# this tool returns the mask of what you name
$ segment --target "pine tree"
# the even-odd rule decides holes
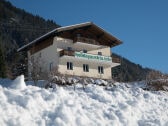
[[[1,44],[0,46],[0,77],[5,78],[6,76],[6,70],[5,59],[3,54]]]

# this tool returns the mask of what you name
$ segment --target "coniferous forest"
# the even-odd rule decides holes
[[[0,47],[2,54],[1,54],[4,59],[5,60],[1,60],[1,66],[4,70],[5,67],[6,69],[4,72],[5,75],[1,76],[2,77],[7,76],[11,78],[18,75],[23,73],[26,74],[25,68],[26,56],[26,52],[18,53],[17,54],[17,49],[23,45],[26,44],[34,39],[51,30],[60,26],[51,20],[46,20],[37,15],[33,15],[24,11],[13,6],[8,2],[4,0],[0,0]]]
[[[17,49],[21,46],[30,42],[34,39],[56,28],[60,27],[61,26],[51,20],[46,20],[41,17],[37,15],[33,15],[21,9],[14,7],[11,3],[4,0],[0,0],[0,77],[5,77],[14,78],[19,75],[22,74],[26,75],[27,73],[27,69],[26,64],[27,66],[26,52],[17,53]],[[114,57],[120,58],[121,62],[121,65],[113,69],[112,74],[114,79],[118,81],[131,81],[144,80],[146,76],[152,69],[147,68],[143,68],[141,65],[133,63],[125,58],[122,57],[116,54],[113,54]]]

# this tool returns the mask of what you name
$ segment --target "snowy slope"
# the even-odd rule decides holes
[[[129,86],[129,84],[124,84],[116,83],[117,86],[108,88],[106,91],[103,87],[91,84],[87,86],[85,91],[83,91],[82,87],[79,83],[75,92],[72,87],[57,87],[55,90],[51,89],[47,90],[42,88],[31,86],[26,86],[24,82],[24,78],[25,77],[21,76],[13,82],[9,81],[6,81],[6,87],[0,85],[0,126],[53,126],[118,126],[168,126],[168,95],[164,92],[155,92],[145,91],[140,88],[136,86]],[[1,78],[0,83],[4,83]]]

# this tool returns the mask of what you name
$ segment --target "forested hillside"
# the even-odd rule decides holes
[[[21,9],[14,7],[11,3],[4,0],[0,0],[0,59],[1,57],[0,64],[0,77],[8,77],[12,78],[22,73],[26,74],[26,66],[27,62],[26,57],[26,52],[17,53],[17,49],[21,46],[31,41],[37,37],[42,35],[47,32],[61,26],[50,20],[46,20],[39,16],[35,16],[29,13],[28,13]],[[130,81],[143,80],[151,69],[145,68],[143,68],[139,65],[135,64],[128,60],[122,57],[115,54],[112,55],[115,57],[117,57],[121,59],[121,66],[119,66],[113,69],[113,76],[115,80],[122,81]]]
[[[2,54],[5,59],[5,63],[2,63],[6,65],[6,72],[4,71],[5,75],[9,77],[15,76],[16,72],[15,70],[18,66],[20,64],[25,62],[25,54],[18,54],[16,51],[18,48],[19,47],[31,41],[37,37],[55,28],[59,27],[59,25],[58,25],[51,20],[45,20],[37,15],[35,16],[20,9],[15,7],[8,2],[4,0],[0,0],[0,46],[2,53]]]
[[[134,63],[123,57],[113,53],[112,56],[120,59],[121,63],[121,65],[116,67],[112,69],[112,74],[114,79],[118,81],[126,82],[135,81],[145,80],[147,75],[148,75],[149,72],[153,71],[157,72],[157,71],[147,68],[143,68],[141,65],[137,64]]]

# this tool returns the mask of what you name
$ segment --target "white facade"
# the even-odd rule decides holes
[[[91,44],[87,44],[90,43],[80,41],[74,42],[73,41],[73,40],[61,38],[59,37],[54,37],[53,40],[52,44],[32,54],[31,54],[29,49],[28,54],[29,64],[28,68],[30,73],[31,72],[31,68],[30,61],[32,58],[36,59],[40,62],[37,67],[40,67],[41,71],[48,73],[57,67],[60,74],[67,75],[72,75],[88,77],[99,78],[106,79],[110,79],[112,78],[111,73],[111,68],[119,65],[119,63],[113,63],[112,61],[111,52],[111,48],[107,46]]]

